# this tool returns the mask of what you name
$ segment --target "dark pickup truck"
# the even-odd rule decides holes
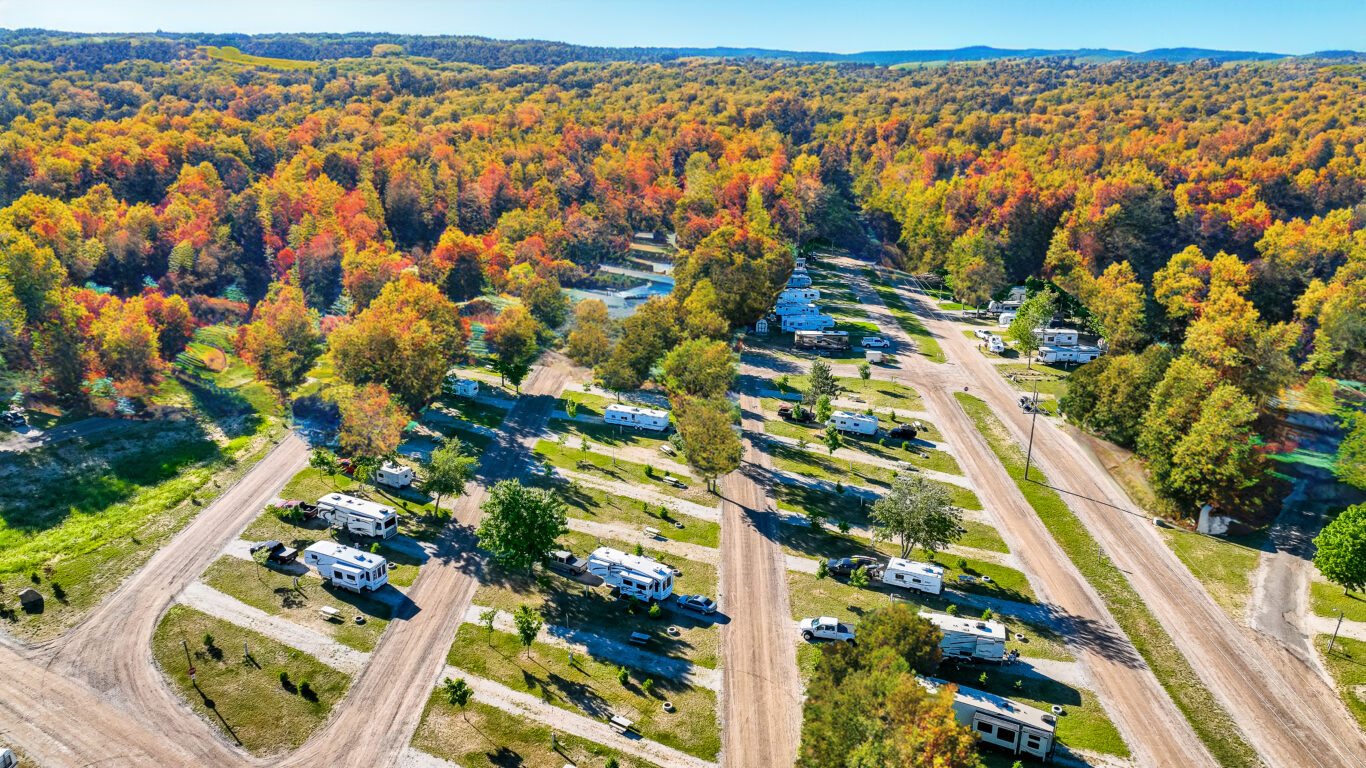
[[[275,539],[254,544],[249,550],[253,554],[263,550],[267,551],[267,562],[284,565],[292,563],[296,561],[298,553],[296,549],[284,545]]]

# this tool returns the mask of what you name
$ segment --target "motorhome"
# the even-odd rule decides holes
[[[819,314],[819,310],[814,303],[778,303],[774,309],[774,314],[779,317],[811,315]]]
[[[820,296],[820,289],[812,288],[786,288],[779,295],[777,299],[777,304],[801,302],[811,302],[819,300]]]
[[[319,516],[327,520],[333,528],[343,529],[355,535],[389,539],[397,534],[397,516],[395,510],[389,506],[339,493],[334,492],[321,497],[316,504]]]
[[[940,645],[943,657],[982,661],[1000,662],[1005,658],[1006,630],[1002,623],[993,621],[922,611],[918,615],[933,624],[943,633]]]
[[[674,575],[671,568],[647,556],[630,554],[608,547],[599,547],[590,554],[587,560],[587,571],[603,580],[606,585],[619,591],[621,595],[649,602],[665,600],[672,594]]]
[[[811,330],[821,330],[832,328],[835,324],[834,316],[822,314],[812,315],[789,315],[781,318],[781,330],[786,331]]]
[[[375,474],[375,481],[379,484],[394,488],[404,488],[417,483],[417,476],[414,470],[410,467],[393,462],[384,462]]]
[[[304,563],[316,569],[324,581],[353,592],[372,591],[379,589],[388,583],[388,567],[385,558],[331,541],[319,541],[309,546],[305,551]]]
[[[1069,347],[1079,345],[1079,333],[1076,329],[1062,328],[1036,328],[1032,333],[1041,340],[1041,345]]]
[[[786,285],[787,288],[809,288],[812,284],[812,280],[808,274],[803,270],[799,270],[793,272]]]
[[[864,435],[874,435],[878,431],[879,425],[876,417],[863,414],[840,410],[833,412],[828,424],[835,426],[837,430]]]
[[[846,350],[850,348],[849,335],[846,331],[797,330],[794,335],[794,347],[801,349],[815,349]]]
[[[956,721],[972,730],[981,742],[1004,749],[1014,755],[1031,755],[1045,761],[1051,758],[1055,741],[1056,717],[1051,713],[992,694],[957,684],[953,706]],[[916,678],[932,694],[948,682],[932,678]]]
[[[662,431],[667,429],[669,425],[669,411],[622,404],[612,404],[605,409],[603,419],[605,423],[655,431]]]
[[[479,393],[479,384],[477,380],[456,376],[448,376],[443,383],[443,394],[469,398],[476,397]]]
[[[940,566],[913,561],[901,558],[892,558],[880,573],[880,580],[886,584],[936,595],[942,592],[945,569]]]

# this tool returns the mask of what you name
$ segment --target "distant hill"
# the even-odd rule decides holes
[[[1167,48],[1138,52],[1110,49],[1013,49],[979,46],[945,49],[922,49],[841,53],[729,47],[598,47],[539,40],[500,40],[471,36],[426,36],[373,33],[325,34],[274,34],[256,35],[193,33],[85,34],[36,29],[0,30],[0,60],[32,59],[75,68],[95,68],[130,59],[169,61],[191,55],[198,48],[235,48],[246,56],[313,61],[370,56],[377,45],[401,48],[405,54],[453,62],[467,62],[495,68],[523,64],[555,66],[572,62],[639,61],[665,61],[696,57],[888,66],[917,64],[1059,57],[1089,62],[1128,61],[1185,63],[1200,60],[1219,62],[1312,58],[1333,59],[1336,63],[1364,58],[1360,52],[1327,51],[1302,58],[1267,52],[1182,48]]]

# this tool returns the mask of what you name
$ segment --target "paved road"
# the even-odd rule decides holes
[[[1050,479],[1071,493],[1063,496],[1161,622],[1200,677],[1241,728],[1247,740],[1272,768],[1301,768],[1305,766],[1366,767],[1366,738],[1335,692],[1296,654],[1271,638],[1243,629],[1216,605],[1198,581],[1162,541],[1145,514],[1120,512],[1133,508],[1121,488],[1088,452],[1081,450],[1059,426],[1046,419],[1039,420],[1033,442],[1034,459]],[[901,293],[972,382],[973,393],[988,400],[1022,445],[1029,430],[1029,420],[1016,406],[1019,395],[961,333],[924,298],[903,289]]]
[[[722,509],[721,552],[722,563],[720,609],[731,620],[721,629],[725,676],[723,696],[723,764],[737,768],[793,765],[800,736],[801,684],[792,643],[788,641],[792,625],[787,588],[786,562],[777,538],[780,521],[769,493],[771,465],[768,455],[747,436],[762,433],[762,416],[757,396],[741,394],[745,450],[743,468],[721,479]]]

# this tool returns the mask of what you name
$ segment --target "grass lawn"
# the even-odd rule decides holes
[[[573,401],[577,407],[576,415],[584,415],[602,417],[607,407],[615,403],[615,400],[593,393],[567,388],[562,392],[555,406],[555,410],[567,411],[567,401]]]
[[[673,512],[629,498],[618,496],[578,483],[551,482],[547,487],[552,488],[568,506],[568,514],[572,517],[606,523],[618,523],[640,528],[651,527],[659,529],[665,538],[712,548],[719,546],[719,524],[687,515]],[[674,522],[681,522],[684,528],[675,528]]]
[[[302,470],[289,481],[279,494],[281,498],[313,501],[332,492],[338,492],[355,495],[394,507],[398,511],[399,533],[423,541],[431,541],[440,533],[444,520],[432,516],[435,506],[433,500],[417,492],[409,490],[399,491],[369,484],[363,485],[347,475],[326,475],[320,470],[310,467]],[[285,529],[269,525],[269,521],[263,522],[264,516],[250,526],[244,538],[281,538],[266,532],[267,527],[271,530],[286,530],[300,528],[284,522]],[[449,509],[454,500],[448,497],[442,499],[443,514]],[[345,535],[339,533],[334,539],[350,544]],[[366,539],[365,548],[371,543]]]
[[[823,427],[818,430],[814,422],[803,423],[784,420],[776,416],[777,410],[781,405],[793,403],[773,398],[761,398],[760,403],[765,413],[765,431],[769,433],[801,439],[811,440],[819,434],[823,434]],[[918,421],[924,427],[917,432],[917,438],[935,442],[943,442],[943,437],[935,425],[923,419],[904,419],[885,412],[875,411],[881,430],[890,430],[902,424]],[[903,441],[889,439],[889,446]]]
[[[894,470],[855,461],[850,461],[816,453],[820,446],[813,443],[811,450],[803,451],[795,446],[772,442],[767,447],[777,469],[831,482],[849,482],[860,485],[890,487]],[[982,509],[980,501],[971,490],[954,485],[945,483],[955,505],[967,509]],[[921,465],[928,465],[927,461],[921,459]],[[939,451],[931,454],[931,461]],[[941,454],[951,459],[947,454]]]
[[[343,590],[326,587],[320,579],[312,575],[300,576],[298,591],[292,588],[293,575],[258,565],[254,562],[225,555],[208,567],[202,579],[209,586],[270,614],[280,616],[292,622],[321,632],[352,648],[367,652],[373,650],[388,623],[390,611],[386,605]],[[341,612],[341,621],[329,621],[319,616],[319,609],[330,606]],[[366,624],[356,625],[352,619],[357,613],[367,616]]]
[[[1063,364],[1049,364],[1036,361],[1030,367],[1025,364],[1010,363],[994,366],[1019,391],[1032,393],[1037,385],[1039,394],[1060,398],[1066,391],[1066,379],[1077,366],[1067,366]]]
[[[407,587],[415,580],[422,561],[386,542],[357,538],[344,531],[330,529],[325,521],[316,518],[299,523],[277,517],[272,512],[264,511],[244,531],[242,538],[251,541],[277,540],[301,551],[317,541],[330,540],[382,555],[393,564],[389,576],[390,583],[397,587]],[[378,551],[374,550],[374,544],[378,544]]]
[[[231,740],[258,756],[276,754],[299,747],[327,718],[330,710],[346,693],[351,678],[320,663],[312,657],[289,648],[265,636],[179,605],[173,606],[159,624],[153,639],[152,653],[170,683],[196,712],[215,725]],[[307,681],[314,695],[306,697],[301,693],[301,683]],[[244,659],[241,653],[244,642],[250,647],[251,659]],[[194,684],[189,680],[188,669],[191,665],[197,670]],[[210,648],[202,641],[206,633],[212,634],[213,644]],[[289,683],[282,684],[278,674],[286,671]]]
[[[656,450],[667,441],[657,436],[662,433],[637,430],[609,424],[560,419],[549,420],[548,428],[558,434],[566,435],[567,444],[578,448],[583,438],[607,447],[633,446]]]
[[[964,393],[955,393],[956,398],[975,424],[1026,498],[1064,551],[1105,602],[1111,613],[1219,764],[1225,766],[1260,766],[1261,762],[1256,753],[1241,737],[1235,723],[1206,687],[1155,617],[1130,584],[1056,492],[1041,483],[1023,480],[1024,453],[1010,437],[1004,426],[983,401]]]
[[[667,495],[708,505],[714,505],[718,498],[706,490],[705,484],[691,477],[680,478],[689,487],[681,489],[654,478],[662,477],[662,473],[654,472],[653,467],[648,470],[656,476],[652,478],[644,465],[617,458],[614,465],[613,458],[590,451],[585,451],[573,446],[561,446],[548,440],[541,440],[536,443],[534,454],[541,463],[547,462],[557,467],[583,472],[590,472],[607,480],[637,484]]]
[[[914,442],[882,437],[882,438],[843,433],[844,447],[888,461],[905,461],[915,466],[955,475],[961,475],[962,471],[956,459],[949,453]],[[823,450],[824,428],[818,428],[797,423],[778,420],[766,420],[764,425],[765,431],[794,439],[807,441],[810,450],[818,451]]]
[[[1231,538],[1227,539],[1204,535],[1182,529],[1165,528],[1161,530],[1163,539],[1178,557],[1202,583],[1213,599],[1232,616],[1242,616],[1252,589],[1249,577],[1258,565],[1260,551]],[[1265,534],[1254,534],[1246,538],[1256,541],[1262,540]]]
[[[1056,737],[1069,747],[1124,757],[1131,755],[1129,749],[1093,693],[1055,681],[1014,673],[1008,668],[987,668],[971,665],[942,667],[939,676],[944,679],[1001,696],[1047,711],[1054,705],[1063,706],[1064,714],[1057,719]]]
[[[1316,635],[1315,643],[1347,707],[1362,727],[1366,729],[1366,642],[1339,636],[1330,655],[1327,650],[1332,635]]]
[[[778,508],[808,515],[814,511],[831,522],[846,520],[853,524],[872,525],[867,504],[861,505],[855,496],[837,494],[819,489],[775,483],[774,490]],[[1008,553],[1009,548],[994,528],[984,523],[966,519],[960,524],[966,529],[957,543],[963,546],[995,552]]]
[[[558,751],[550,748],[551,728],[538,722],[510,714],[472,699],[463,712],[449,703],[445,693],[438,687],[429,700],[411,746],[421,751],[452,762],[464,768],[561,768],[565,763],[582,768],[603,768],[608,757],[615,757],[622,768],[658,768],[652,764],[557,730],[555,734]]]
[[[710,620],[691,613],[667,609],[660,620],[649,619],[644,604],[633,599],[613,600],[605,586],[592,587],[547,570],[539,569],[534,573],[506,570],[491,561],[485,572],[482,584],[472,600],[477,604],[514,613],[522,603],[538,609],[549,623],[588,631],[625,642],[636,631],[652,634],[651,650],[662,655],[685,658],[699,665],[714,668],[719,658],[719,628]],[[645,548],[645,554],[679,568],[682,573],[675,581],[674,594],[699,593],[715,597],[718,577],[715,567]],[[558,539],[561,546],[583,557],[599,545],[595,537],[571,531]],[[633,547],[619,541],[604,539],[601,544],[633,552]],[[666,635],[666,626],[678,626],[679,636]]]
[[[449,653],[448,663],[482,678],[497,681],[513,689],[537,695],[549,703],[602,721],[615,714],[634,721],[638,732],[644,737],[711,761],[720,750],[720,736],[716,718],[716,694],[710,690],[632,670],[626,686],[618,682],[618,665],[576,654],[574,666],[569,665],[566,650],[536,642],[532,644],[529,656],[515,635],[496,631],[491,634],[478,625],[463,624]],[[677,711],[670,713],[663,712],[662,702],[672,701]],[[647,694],[640,683],[653,678],[653,689]]]
[[[478,425],[490,428],[496,428],[501,424],[516,401],[511,399],[506,401],[506,407],[501,407],[472,399],[452,396],[441,398],[438,402],[444,410],[452,412],[460,418]],[[429,412],[434,409],[424,409]]]
[[[1366,622],[1366,593],[1358,592],[1350,592],[1344,594],[1342,587],[1330,583],[1315,581],[1311,583],[1311,608],[1316,615],[1337,618],[1336,610],[1340,610],[1344,618],[1349,621]],[[1365,655],[1362,660],[1366,661]]]
[[[919,395],[909,386],[894,382],[878,379],[865,380],[858,377],[835,377],[842,390],[839,397],[844,398],[855,395],[871,406],[879,408],[895,408],[914,411],[923,410],[924,404]],[[809,375],[798,375],[788,377],[788,391],[805,392],[809,386]]]
[[[946,362],[946,358],[934,336],[929,332],[915,314],[910,311],[895,289],[886,283],[871,269],[865,269],[865,273],[874,289],[903,330],[916,342],[919,353],[938,363]]]
[[[230,440],[216,441],[196,422],[123,422],[104,432],[25,452],[0,454],[0,471],[8,480],[0,489],[0,587],[10,596],[31,585],[47,600],[42,613],[13,612],[7,604],[0,612],[0,628],[22,639],[36,641],[53,636],[72,624],[142,564],[202,509],[265,455],[276,424],[252,415],[234,420],[247,431]]]
[[[822,616],[831,616],[841,620],[855,622],[869,611],[892,602],[902,602],[931,611],[945,612],[954,601],[952,596],[932,596],[891,587],[874,582],[866,588],[851,587],[846,581],[830,577],[819,579],[810,574],[790,571],[788,577],[793,619]],[[1025,635],[1026,642],[1009,641],[1007,649],[1018,649],[1022,656],[1072,662],[1073,658],[1064,646],[1062,636],[1050,629],[1020,620],[1012,616],[997,614],[994,619],[1005,624],[1011,639],[1016,631]],[[965,616],[980,615],[980,610],[960,605],[960,613]]]

